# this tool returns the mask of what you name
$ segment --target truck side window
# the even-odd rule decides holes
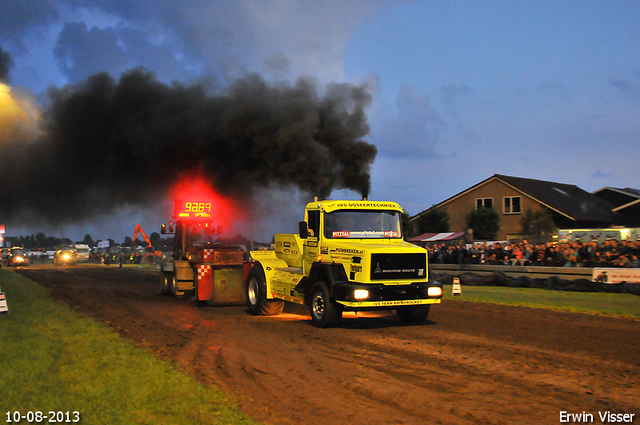
[[[308,225],[310,236],[317,237],[319,236],[320,220],[320,211],[309,211],[308,214]]]

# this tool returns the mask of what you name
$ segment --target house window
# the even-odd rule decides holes
[[[517,196],[518,197],[505,197],[504,200],[504,214],[521,214],[521,197]]]
[[[492,208],[493,206],[492,202],[492,198],[477,198],[476,201],[476,208]]]

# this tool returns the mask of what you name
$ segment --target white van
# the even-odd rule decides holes
[[[88,262],[89,260],[90,253],[90,249],[88,245],[86,244],[75,244],[71,246],[76,250],[78,255],[77,260],[79,262]]]

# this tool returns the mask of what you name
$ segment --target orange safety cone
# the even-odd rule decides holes
[[[8,313],[8,308],[5,295],[3,292],[0,292],[0,313]]]
[[[461,295],[461,287],[460,280],[458,277],[454,277],[456,278],[453,278],[452,295],[457,296]]]

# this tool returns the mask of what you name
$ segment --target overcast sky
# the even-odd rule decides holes
[[[370,131],[364,140],[377,146],[378,153],[372,167],[370,199],[397,201],[413,215],[497,173],[578,185],[589,192],[605,186],[640,188],[640,3],[636,1],[420,1],[328,0],[324,1],[202,0],[4,0],[0,17],[0,48],[12,58],[5,79],[13,91],[21,91],[45,108],[47,87],[78,83],[103,70],[117,79],[123,72],[142,65],[164,82],[179,81],[187,83],[207,75],[227,83],[254,71],[270,82],[294,81],[303,76],[312,76],[323,85],[334,83],[366,84],[373,100],[366,110]],[[5,222],[8,235],[42,231],[50,235],[80,238],[90,232],[95,239],[110,237],[120,241],[140,220],[148,233],[158,230],[161,216],[138,210],[121,212],[117,220],[48,230],[27,226],[16,228]],[[257,232],[294,231],[301,214],[297,204],[278,212],[293,223],[284,230],[276,224],[261,223]],[[331,196],[358,199],[360,194],[340,190]],[[286,193],[279,195],[278,205],[289,204]]]

